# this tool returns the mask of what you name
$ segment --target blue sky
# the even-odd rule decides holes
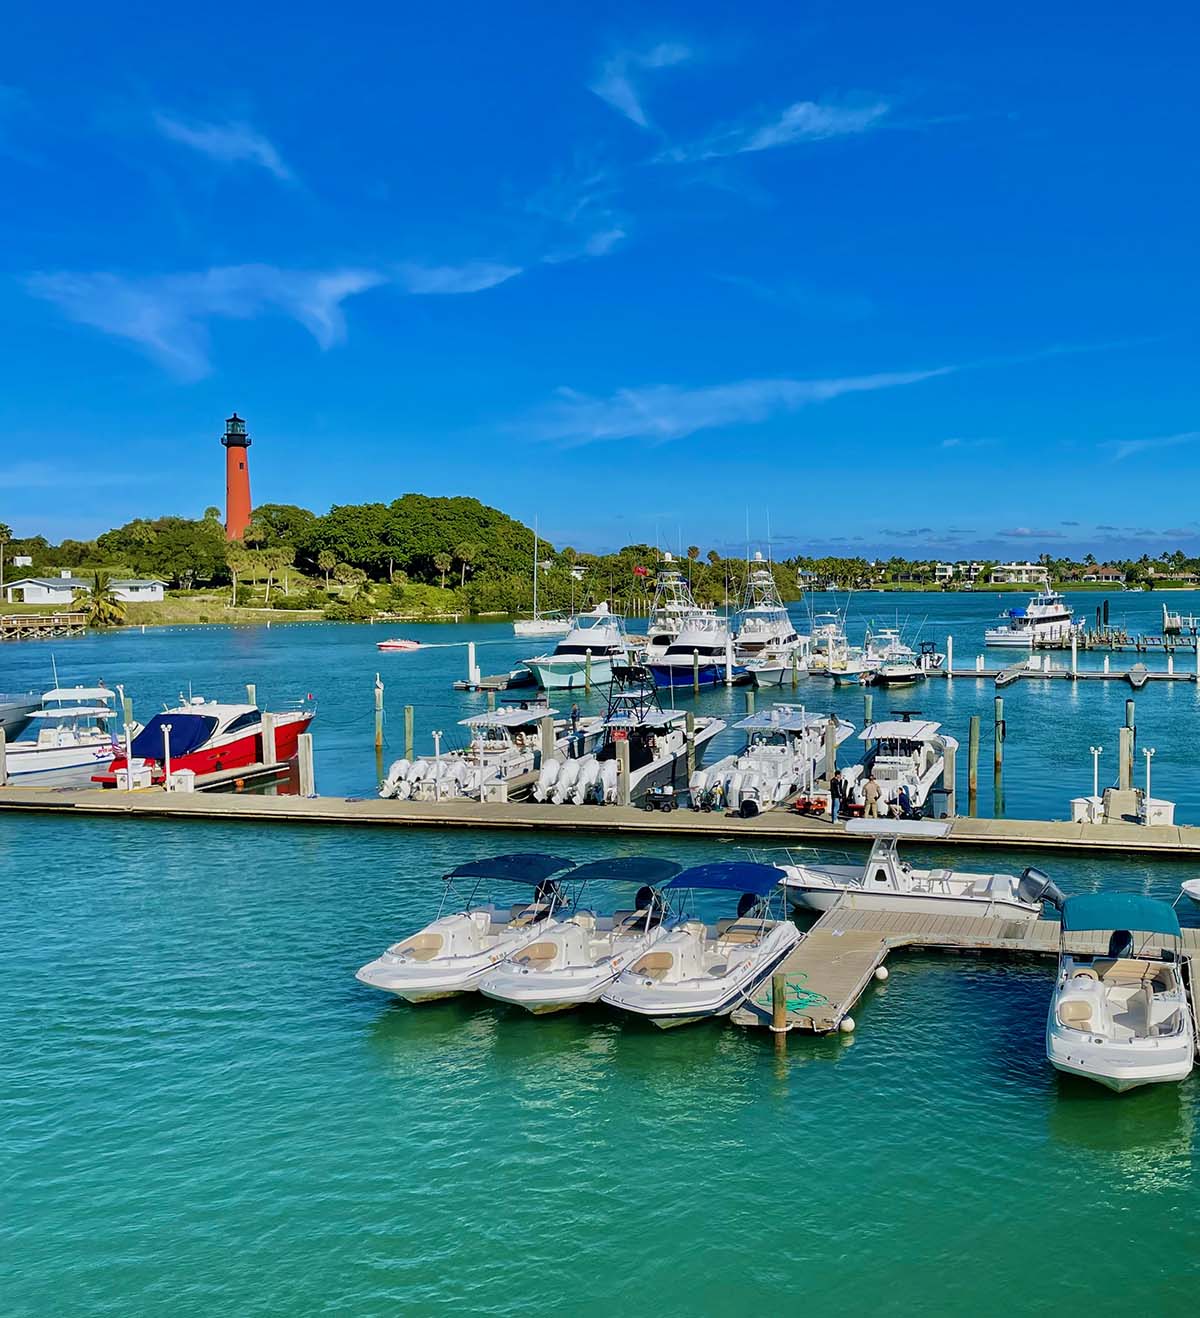
[[[435,15],[416,7],[210,4],[193,13],[146,5],[11,12],[0,62],[0,168],[4,175],[0,517],[21,533],[89,535],[137,514],[198,513],[223,499],[222,419],[235,408],[249,420],[254,500],[327,506],[416,492],[475,495],[582,549],[655,539],[732,549],[771,526],[778,551],[1028,555],[1200,550],[1200,417],[1196,378],[1197,16],[1188,6],[1044,5],[1035,13],[949,4],[609,5],[594,19],[573,6],[463,4]]]

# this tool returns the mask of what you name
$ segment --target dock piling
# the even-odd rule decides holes
[[[487,702],[489,711],[494,711],[496,708],[496,691],[490,688],[487,692]]]
[[[1078,634],[1072,630],[1071,639],[1071,674],[1073,678],[1078,676]]]
[[[313,760],[313,741],[312,734],[307,732],[299,735],[297,742],[298,759],[299,793],[301,797],[309,798],[316,797]]]
[[[837,741],[836,737],[837,725],[836,719],[831,715],[825,726],[825,776],[827,781],[831,780],[837,769]]]
[[[693,648],[693,693],[696,694],[699,690],[699,654],[698,649]]]
[[[252,683],[248,683],[245,688],[247,697],[247,703],[252,706],[257,707],[257,703],[256,684]],[[130,718],[126,721],[132,721]]]
[[[685,715],[686,760],[687,773],[689,784],[696,769],[695,718],[694,711],[688,710]]]
[[[590,693],[592,681],[592,649],[588,647],[585,653],[585,693]]]
[[[954,639],[952,635],[948,635],[946,646],[946,677],[950,679],[953,675]]]
[[[543,767],[556,758],[555,733],[554,721],[552,715],[546,715],[539,721],[540,739],[540,763],[539,767]]]
[[[968,758],[968,812],[971,817],[977,816],[978,766],[980,739],[980,715],[971,715],[969,725]]]
[[[6,734],[4,729],[0,726],[0,787],[7,786],[6,745]]]
[[[481,675],[476,656],[476,645],[475,641],[468,641],[467,646],[467,682],[473,686],[479,686],[481,679]]]
[[[1003,791],[1003,749],[1006,733],[1006,726],[1003,713],[1003,697],[994,697],[994,814],[998,818],[1004,814]]]
[[[787,979],[785,974],[777,973],[772,976],[771,989],[772,1018],[770,1028],[775,1035],[777,1046],[781,1048],[786,1047],[786,1035],[789,1029],[787,1018]]]
[[[725,684],[728,688],[733,685],[733,644],[732,637],[727,637],[725,651]]]
[[[375,737],[374,744],[377,750],[382,749],[384,740],[384,685],[378,672],[375,676],[374,697],[375,719]]]
[[[791,682],[793,690],[797,689],[799,677],[799,656],[798,649],[794,649],[792,653]]]
[[[275,715],[265,711],[262,715],[262,730],[261,739],[262,743],[261,760],[264,765],[272,765],[278,762]]]
[[[627,738],[616,742],[616,754],[618,773],[618,804],[624,806],[630,805],[630,767],[629,744]]]
[[[873,721],[873,692],[869,689],[864,692],[864,727],[869,726]]]
[[[1119,761],[1118,788],[1122,791],[1128,791],[1132,789],[1133,783],[1134,732],[1132,728],[1127,726],[1119,729]]]
[[[407,704],[404,708],[404,758],[411,762],[413,758],[414,744],[414,707]]]
[[[755,688],[752,686],[745,691],[745,711],[747,716],[755,714]]]
[[[943,753],[943,763],[942,786],[945,792],[945,803],[946,817],[953,818],[956,814],[956,748],[948,744]]]

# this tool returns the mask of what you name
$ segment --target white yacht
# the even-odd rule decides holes
[[[394,760],[378,793],[384,799],[442,800],[462,797],[507,799],[509,786],[541,766],[541,721],[554,719],[554,749],[559,756],[582,755],[598,743],[602,721],[594,716],[581,719],[575,727],[555,717],[559,712],[545,703],[525,702],[485,712],[458,721],[468,732],[467,744],[430,757]]]
[[[1176,913],[1170,906],[1141,895],[1107,892],[1070,897],[1063,905],[1059,966],[1046,1026],[1047,1060],[1059,1071],[1091,1079],[1117,1092],[1152,1083],[1182,1081],[1193,1069],[1195,1046],[1194,1027],[1183,977],[1182,936]]]
[[[693,867],[677,875],[661,889],[668,898],[682,897],[680,912],[662,937],[620,974],[601,999],[606,1005],[650,1019],[662,1029],[730,1014],[781,963],[800,940],[799,930],[783,916],[780,883],[784,873],[774,866],[743,862],[724,862]],[[686,911],[689,902],[699,890],[741,894],[734,916],[708,924]]]
[[[532,798],[557,804],[617,804],[619,797],[618,745],[628,745],[630,804],[641,804],[652,789],[670,789],[672,795],[686,784],[689,747],[688,716],[684,711],[663,711],[649,669],[638,666],[620,669],[610,686],[607,712],[600,721],[593,749],[575,759],[553,760],[541,767]],[[709,742],[727,726],[721,718],[702,716],[692,718],[692,746],[695,762],[699,763]]]
[[[987,647],[1033,649],[1036,645],[1069,643],[1072,635],[1081,629],[1082,624],[1075,622],[1073,610],[1060,593],[1047,586],[1032,597],[1025,607],[1009,609],[1000,615],[1003,625],[985,630],[985,643]]]
[[[904,643],[898,629],[880,629],[873,639],[874,669],[871,680],[874,684],[884,686],[909,685],[923,680],[926,675],[919,656],[911,647]]]
[[[41,698],[33,691],[24,694],[0,693],[0,728],[10,740],[14,738],[27,727],[33,712],[41,703]]]
[[[656,574],[655,589],[646,630],[647,638],[641,654],[645,663],[661,660],[678,636],[686,620],[699,609],[678,563],[669,552],[664,552]]]
[[[571,629],[553,651],[524,661],[525,665],[533,674],[539,686],[546,690],[573,689],[585,687],[588,683],[601,684],[611,681],[614,663],[623,665],[628,659],[628,645],[621,618],[611,613],[605,602],[590,612],[581,614],[575,618]]]
[[[604,991],[631,962],[653,946],[666,934],[667,902],[658,889],[683,868],[675,862],[647,857],[623,857],[584,864],[561,877],[572,886],[574,896],[572,913],[533,942],[495,966],[479,983],[479,990],[487,997],[524,1008],[535,1014],[547,1014],[598,1001]],[[638,885],[632,907],[605,914],[584,908],[589,884]]]
[[[934,841],[949,834],[949,821],[879,821],[873,820],[850,820],[846,832],[875,838],[865,864],[799,861],[791,851],[775,862],[786,874],[783,884],[786,894],[799,909],[823,912],[835,908],[1001,918],[1012,920],[1034,920],[1041,916],[1043,900],[1061,906],[1062,892],[1041,872],[1027,867],[1020,876],[992,873],[984,874],[940,868],[917,869],[899,857],[897,846],[899,839]]]
[[[695,684],[702,687],[720,684],[742,670],[735,662],[733,637],[727,621],[712,609],[697,609],[685,618],[678,634],[659,659],[647,659],[647,664],[658,687],[688,687]]]
[[[828,724],[833,718],[836,744],[840,744],[853,734],[853,725],[834,716],[812,713],[799,706],[776,704],[771,709],[759,711],[733,725],[747,734],[747,744],[740,753],[724,757],[709,768],[695,771],[690,779],[689,790],[694,810],[728,809],[746,818],[753,817],[790,799],[802,789],[809,789],[825,773]]]
[[[558,611],[544,613],[539,611],[538,587],[539,581],[538,535],[535,522],[533,566],[533,618],[519,619],[513,622],[514,635],[520,638],[542,637],[568,634],[574,623],[574,619]]]
[[[555,878],[573,865],[572,861],[552,855],[521,853],[464,863],[445,875],[446,886],[437,918],[419,932],[389,947],[385,953],[355,972],[359,982],[394,994],[411,1003],[433,1001],[476,989],[483,976],[497,964],[556,928],[567,907],[567,899]],[[475,901],[481,888],[494,882],[518,886],[527,891],[523,899],[511,905]],[[473,880],[464,898],[455,889],[454,880]],[[453,901],[457,908],[442,914]]]
[[[846,769],[843,778],[852,801],[862,803],[862,787],[872,775],[880,786],[879,808],[900,815],[920,811],[944,773],[946,748],[957,749],[958,741],[942,731],[940,723],[904,718],[871,723],[857,735],[869,745],[861,762]]]
[[[11,778],[92,769],[110,763],[120,752],[119,737],[122,715],[115,705],[119,692],[100,686],[56,687],[42,694],[40,708],[29,711],[29,717],[36,729],[35,735],[8,742],[6,757],[7,771]],[[140,731],[140,725],[131,725],[131,736]]]
[[[779,592],[771,566],[758,551],[748,566],[746,591],[733,639],[736,663],[752,674],[756,686],[780,685],[788,675],[808,670],[809,638],[800,638]]]
[[[845,618],[841,611],[819,613],[812,616],[809,635],[810,647],[809,670],[814,673],[827,673],[843,664],[849,647],[845,629]]]

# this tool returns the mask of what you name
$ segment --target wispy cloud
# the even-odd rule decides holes
[[[640,127],[646,128],[650,125],[642,103],[635,75],[643,72],[676,65],[690,58],[691,50],[680,43],[661,43],[646,51],[622,50],[602,61],[589,89],[621,114]]]
[[[995,533],[999,537],[1007,539],[1033,539],[1037,540],[1050,539],[1063,539],[1063,533],[1057,530],[1023,527],[1024,526],[1000,530]]]
[[[193,381],[209,373],[209,321],[219,318],[248,320],[266,311],[278,311],[302,324],[324,350],[344,339],[347,330],[341,304],[348,298],[386,281],[378,271],[348,268],[321,271],[291,270],[257,264],[214,268],[201,272],[138,279],[112,274],[38,274],[25,281],[31,294],[54,303],[72,320],[129,341],[180,378]]]
[[[1110,442],[1107,446],[1111,453],[1111,461],[1118,462],[1146,451],[1168,448],[1194,443],[1200,439],[1200,431],[1189,431],[1166,436]]]
[[[1080,522],[1073,520],[1061,520],[1060,525],[1068,527],[1080,527]]]
[[[739,289],[764,302],[802,312],[847,322],[861,321],[870,318],[875,312],[875,305],[869,298],[851,294],[840,294],[822,291],[796,279],[784,278],[770,283],[753,278],[737,275],[716,275],[719,281]]]
[[[924,381],[952,372],[953,366],[920,371],[896,372],[818,380],[759,379],[695,388],[663,385],[621,390],[607,398],[596,398],[568,389],[560,390],[557,398],[516,427],[525,435],[570,446],[611,440],[640,439],[654,444],[678,439],[702,430],[728,425],[761,423],[776,415],[848,394],[880,390]]]
[[[169,140],[188,146],[217,161],[228,164],[246,162],[260,166],[282,182],[292,181],[294,176],[275,147],[268,139],[244,122],[232,121],[223,123],[187,122],[160,111],[153,116],[156,127]]]
[[[796,102],[766,121],[723,128],[695,143],[667,148],[657,159],[665,162],[682,163],[767,150],[790,145],[823,141],[841,137],[859,135],[879,126],[890,112],[889,102],[878,99],[858,104],[837,105],[806,101]]]
[[[522,273],[522,267],[483,261],[474,261],[459,265],[427,266],[411,263],[404,263],[397,267],[399,281],[406,291],[415,294],[461,294],[479,292],[498,285]]]
[[[547,265],[606,255],[627,237],[628,219],[614,207],[614,198],[619,190],[617,180],[609,169],[593,165],[558,174],[525,200],[523,209],[538,222],[542,252],[537,261]]]

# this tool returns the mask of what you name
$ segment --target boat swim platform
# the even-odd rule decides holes
[[[486,803],[463,799],[423,802],[328,796],[264,795],[246,791],[164,792],[160,787],[129,792],[112,789],[12,785],[0,788],[0,813],[70,814],[77,817],[194,819],[227,822],[508,830],[542,834],[575,833],[630,836],[709,838],[736,845],[846,848],[852,844],[870,846],[871,835],[848,832],[845,825],[776,808],[749,820],[738,816],[679,809],[669,812],[617,806],[573,806],[526,802]],[[928,845],[1032,852],[1127,853],[1171,859],[1200,858],[1200,826],[973,818],[960,816],[945,821],[948,831]],[[224,777],[246,777],[249,771],[241,771]]]
[[[839,1030],[891,952],[898,949],[938,950],[965,954],[990,952],[1039,956],[1058,956],[1061,925],[1053,920],[955,916],[897,911],[859,910],[844,902],[821,916],[778,968],[786,983],[786,1028],[824,1034]],[[772,985],[770,977],[730,1016],[735,1024],[752,1027],[772,1026]],[[1195,1002],[1200,961],[1200,929],[1183,929],[1183,953],[1189,964],[1190,993]],[[1101,956],[1108,948],[1107,934],[1072,935],[1071,947]]]

